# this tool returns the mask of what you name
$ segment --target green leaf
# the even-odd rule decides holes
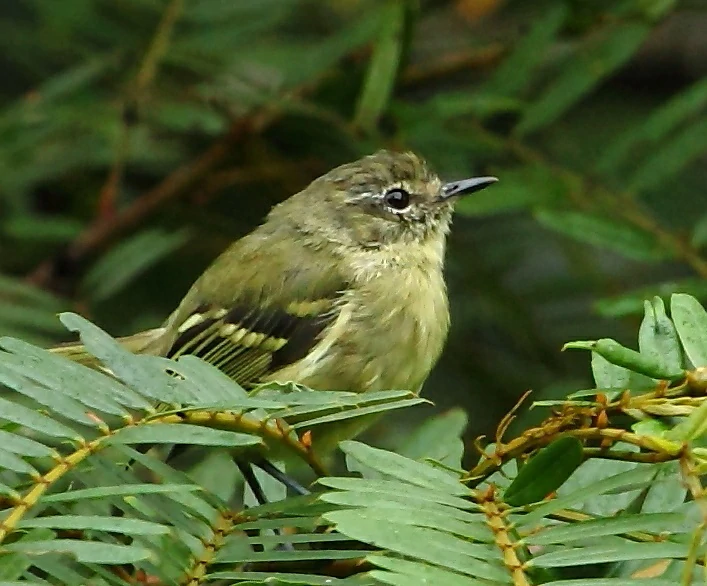
[[[656,296],[650,301],[645,301],[645,315],[639,330],[639,345],[640,353],[650,358],[657,363],[661,365],[661,369],[668,372],[677,372],[682,370],[682,350],[675,326],[665,312],[665,305],[662,299]]]
[[[79,573],[80,568],[76,568],[77,564],[73,563],[67,563],[66,559],[56,555],[40,556],[33,556],[31,559],[32,565],[44,575],[51,576],[54,585],[59,584],[73,585],[74,584],[84,584],[86,579],[85,573]],[[99,566],[94,566],[96,573],[100,575],[103,569]]]
[[[622,515],[611,518],[603,518],[563,525],[553,525],[523,539],[527,545],[541,545],[558,544],[563,545],[569,542],[641,531],[645,531],[658,533],[679,531],[684,521],[683,516],[677,513],[659,513],[651,514],[646,513],[633,515]]]
[[[247,79],[247,73],[256,67],[271,75],[275,72],[279,77],[282,85],[289,87],[311,81],[320,76],[341,59],[356,49],[373,40],[380,31],[382,10],[388,7],[379,5],[377,10],[368,10],[363,12],[362,16],[347,23],[346,27],[339,29],[335,35],[330,35],[320,42],[294,42],[283,39],[276,43],[261,43],[249,45],[247,53],[233,55],[229,71],[240,73]],[[243,100],[252,99],[253,89],[258,87],[257,81],[249,86],[245,95],[240,84],[236,87],[242,91],[226,97]],[[224,93],[224,85],[233,84],[232,74],[227,77],[227,84],[220,80],[219,86],[212,91],[219,95]],[[271,90],[263,96],[259,96],[258,103],[275,101]],[[210,29],[204,32],[211,40]]]
[[[606,149],[597,164],[597,170],[601,173],[611,173],[619,169],[621,164],[632,155],[637,147],[646,146],[654,150],[656,145],[661,146],[670,132],[693,117],[697,116],[707,105],[707,80],[700,80],[684,91],[677,94],[655,110],[644,120],[639,124],[633,125],[617,140]]]
[[[643,419],[631,424],[631,430],[640,435],[656,437],[664,437],[666,432],[672,429],[670,425],[663,421],[655,419]]]
[[[563,349],[585,349],[599,354],[613,364],[624,367],[634,372],[656,379],[677,380],[683,377],[685,373],[681,368],[676,369],[669,365],[660,364],[653,356],[647,356],[636,351],[625,347],[614,340],[607,338],[594,341],[579,341],[566,343]]]
[[[240,401],[246,399],[250,401],[257,400],[248,396],[247,392],[231,378],[214,366],[195,356],[187,355],[179,357],[176,363],[172,361],[169,368],[189,381],[195,381],[199,387],[198,391],[200,399],[203,399],[203,404],[222,402],[224,405],[229,403],[233,409],[237,405],[241,405]]]
[[[683,442],[695,440],[704,437],[707,433],[707,402],[702,402],[691,414],[669,430],[664,433],[662,437],[668,440]]]
[[[4,451],[0,447],[0,470],[11,470],[20,474],[26,474],[35,477],[40,476],[38,471],[31,465],[12,453]]]
[[[341,490],[352,491],[376,495],[388,495],[394,498],[399,497],[411,501],[427,502],[451,506],[460,509],[477,509],[478,505],[457,496],[450,495],[448,490],[437,490],[401,483],[396,481],[352,478],[325,477],[317,479],[317,482],[329,487]]]
[[[654,262],[669,257],[671,253],[663,248],[653,235],[638,228],[603,217],[577,212],[542,209],[534,213],[535,217],[540,224],[544,226],[582,242],[610,250],[636,260]]]
[[[459,479],[444,471],[433,467],[428,464],[418,462],[392,452],[371,447],[357,441],[344,441],[340,443],[340,448],[343,452],[369,467],[380,472],[386,476],[398,479],[416,486],[446,492],[447,494],[461,496],[470,494],[469,489],[462,484]]]
[[[0,585],[5,584],[14,584],[8,580],[19,578],[24,575],[27,569],[32,566],[32,562],[26,555],[19,553],[9,553],[3,555],[0,561]],[[33,541],[49,539],[53,537],[53,532],[43,529],[41,530],[33,530],[19,535],[19,541]],[[49,584],[36,578],[36,583]],[[31,582],[22,580],[21,584],[24,585]]]
[[[50,293],[29,284],[24,281],[8,277],[0,274],[0,297],[4,299],[11,298],[24,303],[40,306],[46,308],[55,314],[63,305],[62,300]]]
[[[296,0],[246,0],[233,4],[224,4],[217,0],[204,0],[186,8],[182,17],[185,21],[202,26],[218,26],[226,24],[232,29],[239,31],[243,29],[250,31],[252,26],[257,34],[271,29],[288,17],[297,6]]]
[[[2,223],[2,232],[11,238],[28,242],[42,242],[58,244],[69,242],[80,234],[84,227],[83,222],[72,218],[64,217],[47,218],[46,216],[21,215],[11,217]]]
[[[427,399],[416,397],[417,398],[406,399],[351,409],[303,421],[292,425],[292,429],[308,428],[326,423],[330,423],[364,416],[404,408],[421,404],[428,403]]]
[[[113,486],[105,486],[90,488],[71,490],[65,492],[43,496],[43,503],[49,503],[72,502],[89,499],[105,499],[111,497],[134,496],[144,494],[161,494],[165,493],[170,494],[182,492],[189,492],[201,490],[199,485],[181,484],[174,483],[169,485],[149,484],[128,484]]]
[[[339,579],[327,576],[299,573],[295,574],[289,573],[224,571],[209,573],[208,580],[221,581],[226,579],[230,585],[232,580],[236,580],[239,585],[252,584],[266,584],[274,586],[287,586],[291,585],[314,586],[365,586],[365,583],[360,582],[356,578],[348,579]],[[252,580],[256,582],[242,582],[246,580]]]
[[[76,440],[80,440],[80,436],[75,430],[63,425],[44,415],[33,410],[0,397],[0,413],[3,419],[13,422],[46,435],[63,438]],[[2,376],[2,371],[0,369],[0,383],[6,384],[7,379]]]
[[[468,418],[465,411],[460,408],[455,408],[428,419],[408,436],[406,437],[402,446],[398,451],[401,455],[414,460],[432,459],[446,466],[457,469],[461,467],[461,461],[464,451],[464,444],[462,437],[468,422]]]
[[[226,503],[233,497],[243,484],[243,479],[230,451],[224,450],[208,450],[200,460],[190,467],[189,472],[191,478],[206,492],[215,495]],[[267,479],[264,483],[260,470],[256,468],[254,472],[269,501],[283,499],[286,495],[286,490],[283,484],[278,483],[279,488],[283,488],[283,494],[278,495],[276,499],[269,493]],[[270,480],[276,482],[270,476]]]
[[[22,552],[31,556],[51,554],[68,554],[83,563],[112,564],[128,564],[148,559],[152,554],[148,549],[132,545],[125,545],[65,539],[56,539],[44,541],[18,542],[1,546],[0,551],[11,552]]]
[[[566,59],[564,69],[550,84],[546,90],[526,111],[517,128],[519,135],[527,134],[550,124],[560,117],[590,91],[597,86],[599,82],[623,65],[634,53],[643,42],[652,28],[644,23],[626,22],[604,29],[596,41],[592,42],[586,47],[582,47]]]
[[[574,437],[566,436],[554,441],[542,449],[520,468],[518,474],[506,490],[504,494],[504,501],[513,506],[522,506],[543,500],[558,489],[574,472],[583,461],[583,451],[581,442]]]
[[[702,120],[690,125],[675,137],[659,148],[649,156],[629,179],[628,184],[628,189],[633,192],[640,192],[650,189],[654,189],[662,185],[676,174],[703,154],[707,148],[707,120]]]
[[[61,331],[56,327],[61,325],[56,318],[56,312],[52,309],[39,306],[32,304],[23,304],[22,300],[14,301],[11,299],[9,302],[4,300],[2,305],[0,305],[0,324],[5,332],[13,333],[12,327],[23,333],[27,330],[27,334],[37,331],[55,335]]]
[[[18,502],[22,499],[22,495],[18,492],[12,488],[1,482],[0,483],[0,495],[8,497]]]
[[[359,97],[354,118],[354,125],[370,132],[375,128],[389,101],[394,88],[398,70],[403,51],[403,46],[405,34],[406,18],[409,12],[407,0],[385,0],[385,5],[380,11],[380,19],[381,31],[373,52],[362,91]]]
[[[370,505],[360,501],[362,507],[351,512],[360,518],[383,523],[387,522],[407,526],[425,527],[453,534],[468,539],[484,543],[492,543],[494,537],[484,518],[480,515],[469,514],[463,511],[458,511],[450,515],[447,511],[439,510],[432,510],[422,507],[389,506],[383,499],[370,499]],[[462,519],[462,515],[466,515],[466,519]],[[328,519],[328,512],[324,516]],[[399,503],[389,503],[395,505]]]
[[[37,441],[0,429],[0,449],[31,457],[50,457],[54,454],[54,450]]]
[[[631,371],[621,366],[618,366],[610,362],[600,354],[592,352],[591,357],[591,366],[594,380],[598,390],[605,391],[607,390],[615,392],[612,394],[618,394],[624,390],[630,388]]]
[[[619,545],[592,546],[577,548],[566,548],[537,556],[529,561],[528,565],[532,567],[563,567],[622,561],[635,560],[669,558],[686,558],[688,553],[689,545],[664,542],[662,543],[624,543]]]
[[[692,231],[691,243],[695,248],[700,249],[707,246],[707,214],[705,214],[697,221]],[[699,281],[703,283],[704,285],[704,281]]]
[[[677,293],[671,296],[671,315],[686,354],[695,368],[707,366],[707,312],[695,298],[686,294]]]
[[[456,118],[471,115],[482,117],[511,112],[519,112],[524,104],[519,100],[478,90],[473,93],[463,91],[452,91],[436,94],[422,105],[416,105],[412,107],[406,103],[396,103],[397,113],[408,112],[412,116],[425,114],[430,109],[429,117],[436,121],[446,121]]]
[[[347,550],[343,549],[331,550],[309,550],[305,549],[295,550],[279,550],[275,549],[259,552],[254,552],[249,550],[243,551],[239,548],[234,548],[224,547],[218,551],[214,561],[219,564],[228,563],[257,562],[299,562],[309,560],[335,560],[356,559],[361,557],[361,550]]]
[[[267,383],[269,384],[256,388],[248,394],[249,398],[253,396],[284,402],[289,405],[301,405],[308,409],[312,406],[318,409],[326,410],[343,406],[357,407],[401,399],[415,398],[415,393],[403,390],[391,391],[375,391],[364,393],[357,393],[341,391],[323,391],[310,389],[306,387],[292,383],[279,385],[281,384]],[[296,409],[289,408],[278,415],[286,416],[301,414]]]
[[[71,530],[88,530],[113,532],[131,535],[162,535],[170,532],[168,527],[157,523],[135,519],[111,517],[76,515],[64,515],[60,516],[49,516],[26,519],[20,522],[19,527],[24,528],[47,528]]]
[[[461,198],[454,209],[461,214],[472,216],[482,216],[512,211],[539,205],[545,205],[564,200],[570,190],[570,186],[548,167],[540,164],[534,164],[504,171],[502,188],[486,190],[476,193],[471,197]]]
[[[315,544],[350,541],[346,536],[332,532],[325,533],[312,533],[308,534],[304,533],[277,535],[265,535],[249,536],[247,539],[249,545],[263,545],[267,547],[271,547],[276,546],[282,543],[301,544]]]
[[[21,374],[46,386],[55,393],[60,393],[74,398],[82,404],[98,410],[121,416],[126,415],[122,406],[140,410],[149,410],[152,405],[137,393],[109,376],[37,347],[15,339],[1,339],[0,344],[15,354],[7,359],[11,365],[22,366]],[[45,368],[40,369],[36,367],[37,362],[44,364]]]
[[[413,561],[381,555],[374,554],[366,557],[366,561],[380,568],[389,570],[389,572],[370,572],[371,576],[387,584],[391,584],[395,586],[428,586],[437,584],[441,586],[489,586],[489,582],[480,580],[466,576],[437,567]]]
[[[93,55],[84,61],[73,65],[50,77],[35,90],[41,95],[43,105],[51,101],[65,99],[78,90],[86,87],[108,72],[110,68],[116,61],[116,54],[109,53],[102,55]]]
[[[218,136],[227,131],[228,120],[223,114],[212,109],[204,107],[203,103],[190,103],[179,100],[179,96],[175,96],[175,101],[170,101],[168,97],[162,96],[161,103],[157,105],[159,109],[154,112],[155,121],[159,124],[160,128],[172,133],[184,133],[199,132],[205,135]]]
[[[218,507],[223,506],[221,502],[212,495],[203,492],[203,487],[197,487],[203,494],[193,494],[194,491],[188,490],[177,491],[169,494],[169,499],[167,503],[171,508],[174,503],[172,514],[179,519],[184,509],[188,509],[191,514],[205,520],[213,519]],[[128,446],[117,446],[118,450],[125,457],[142,465],[156,477],[180,485],[189,485],[192,479],[184,473],[177,471],[171,466],[158,459],[142,453]],[[135,502],[146,500],[144,499],[135,499]],[[106,467],[110,466],[110,462],[106,462]],[[104,471],[104,475],[109,474]]]
[[[45,351],[41,351],[43,360],[41,368],[32,357],[25,355],[0,355],[0,371],[0,378],[4,383],[23,395],[50,409],[54,413],[86,426],[95,427],[100,424],[100,419],[89,416],[87,411],[91,410],[109,413],[120,416],[128,416],[127,412],[114,402],[112,398],[100,394],[98,388],[92,388],[92,393],[86,393],[85,388],[89,385],[83,385],[81,379],[73,380],[65,376],[61,369],[52,368],[58,359]],[[18,375],[13,377],[11,373]]]
[[[636,485],[650,482],[654,478],[655,466],[637,466],[627,471],[612,475],[597,481],[594,475],[590,480],[590,484],[585,484],[568,494],[562,495],[537,507],[527,514],[517,518],[517,524],[523,526],[532,525],[559,510],[572,507],[609,492],[635,490]],[[576,473],[581,472],[584,467],[593,462],[588,460]]]
[[[476,524],[484,520],[480,513],[472,513],[430,500],[426,500],[415,493],[411,499],[406,499],[405,493],[381,490],[379,495],[368,492],[351,490],[353,491],[346,491],[326,492],[317,498],[321,501],[338,505],[348,508],[354,507],[375,510],[393,510],[393,515],[399,514],[395,511],[401,511],[400,515],[420,513],[434,517],[441,516],[464,523],[467,532],[472,536],[470,532],[480,528],[481,532],[472,537],[480,541],[488,541],[488,533],[486,529]]]
[[[413,558],[481,579],[492,580],[510,584],[510,576],[501,563],[500,552],[493,546],[473,544],[453,536],[426,528],[403,526],[361,518],[356,511],[336,511],[327,514],[326,518],[336,525],[337,530],[354,539]]]
[[[62,313],[59,318],[69,330],[78,332],[87,350],[109,367],[113,374],[142,394],[158,401],[181,405],[194,403],[192,388],[167,373],[163,368],[164,360],[158,357],[145,355],[137,356],[124,349],[118,342],[98,327],[79,315],[71,313]]]
[[[676,586],[675,582],[671,580],[662,580],[659,578],[641,578],[640,582],[635,578],[581,578],[576,580],[559,580],[552,582],[545,582],[544,586]]]
[[[685,500],[688,491],[683,482],[679,470],[679,464],[676,462],[671,465],[659,468],[644,497],[641,507],[641,512],[647,513],[656,512],[654,513],[675,511],[681,508]],[[654,435],[663,435],[662,431]]]
[[[707,299],[707,280],[695,278],[676,281],[661,282],[657,284],[639,288],[617,296],[604,298],[595,302],[594,307],[599,314],[606,317],[622,317],[633,314],[641,314],[644,310],[644,301],[657,295],[666,298],[677,292],[686,293],[698,298]]]
[[[288,527],[306,530],[311,532],[320,525],[320,520],[319,516],[308,517],[289,517],[269,519],[264,517],[254,521],[249,521],[233,524],[240,530],[245,531],[251,529],[265,530],[274,529],[281,529]]]
[[[501,94],[507,96],[515,96],[525,90],[531,80],[536,69],[547,57],[549,49],[554,42],[568,14],[567,5],[560,3],[555,3],[542,15],[535,18],[532,26],[528,33],[523,35],[517,43],[510,54],[493,73],[489,81],[482,85],[479,91],[491,94]]]
[[[262,444],[262,440],[257,436],[188,424],[155,423],[123,428],[114,434],[108,439],[108,443],[127,444],[159,444],[163,443],[172,444],[177,443],[196,445],[235,447],[253,446]]]
[[[465,522],[469,520],[470,513],[465,511],[459,512],[458,508],[461,503],[456,499],[452,502],[432,491],[411,487],[403,489],[406,485],[388,481],[375,481],[384,483],[370,485],[371,479],[354,478],[356,479],[334,478],[332,483],[327,479],[321,478],[316,481],[322,485],[335,484],[341,491],[331,492],[325,492],[317,497],[322,501],[348,507],[367,507],[403,509],[414,508],[443,514],[455,519],[459,519]],[[462,508],[476,510],[478,506],[470,505]],[[346,482],[354,479],[353,483]]]

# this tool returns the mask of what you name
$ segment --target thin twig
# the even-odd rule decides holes
[[[205,151],[191,162],[178,168],[152,189],[137,199],[125,209],[110,218],[100,218],[86,229],[63,253],[42,263],[27,276],[27,281],[37,286],[52,289],[60,266],[67,265],[76,266],[93,254],[102,250],[122,234],[140,225],[143,221],[161,208],[164,204],[185,194],[186,189],[226,157],[234,143],[260,125],[255,117],[242,120],[234,124],[229,132],[217,140]]]
[[[266,165],[262,165],[232,168],[214,172],[209,175],[198,189],[193,192],[190,201],[200,205],[207,203],[214,195],[230,187],[257,182],[280,180],[305,169],[308,175],[315,175],[321,171],[320,166],[314,161],[303,160],[294,162],[287,161],[277,162],[270,162]]]
[[[166,53],[174,27],[183,9],[183,0],[172,0],[166,8],[158,25],[149,48],[147,51],[135,78],[134,95],[139,98],[141,95],[151,83],[154,78],[160,61]]]
[[[78,260],[110,243],[114,238],[138,224],[158,210],[168,201],[182,195],[188,186],[211,169],[228,154],[232,145],[251,130],[249,120],[244,120],[234,125],[228,133],[215,142],[205,151],[191,162],[178,168],[151,190],[147,192],[114,218],[90,227],[68,248],[67,255],[74,260]]]
[[[428,82],[433,79],[448,76],[469,69],[486,69],[496,64],[504,54],[506,48],[500,43],[493,43],[480,48],[476,47],[457,52],[451,52],[444,54],[433,60],[412,64],[403,70],[400,81],[405,86],[412,86]]]
[[[147,89],[154,79],[159,63],[166,53],[174,27],[183,9],[183,0],[172,0],[166,8],[157,26],[151,43],[140,65],[122,106],[122,113],[120,131],[116,147],[114,160],[106,181],[100,191],[98,201],[98,216],[101,221],[115,214],[117,197],[124,172],[125,164],[128,156],[131,130],[135,123],[141,102],[144,100]]]
[[[697,466],[692,455],[687,449],[680,459],[680,469],[683,483],[690,493],[692,498],[698,507],[703,521],[698,525],[693,534],[693,538],[685,564],[682,577],[681,584],[687,585],[692,583],[691,579],[692,569],[695,564],[705,564],[705,558],[704,554],[700,555],[702,548],[703,537],[707,526],[707,500],[705,497],[705,490],[702,485]]]

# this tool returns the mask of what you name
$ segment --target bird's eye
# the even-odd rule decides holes
[[[402,210],[410,206],[410,196],[408,192],[399,188],[395,189],[392,189],[387,192],[384,197],[386,204],[390,207],[396,210]]]

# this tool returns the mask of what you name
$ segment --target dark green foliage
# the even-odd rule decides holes
[[[596,390],[616,401],[624,391],[653,392],[657,384],[700,386],[694,367],[705,366],[704,311],[698,303],[707,300],[707,90],[700,45],[687,37],[690,30],[705,36],[707,8],[692,0],[541,1],[289,0],[24,0],[2,3],[0,13],[0,333],[44,347],[70,337],[57,318],[59,311],[75,310],[115,336],[155,326],[167,316],[202,269],[233,239],[253,228],[272,205],[332,167],[381,147],[418,150],[449,180],[481,173],[498,175],[500,184],[461,203],[449,243],[447,268],[453,323],[447,350],[424,391],[443,413],[410,435],[412,423],[431,414],[422,407],[392,415],[366,438],[419,462],[428,457],[442,463],[434,471],[474,467],[473,439],[483,432],[489,436],[520,394],[531,387],[539,404],[558,406],[568,392],[595,408]],[[105,558],[142,561],[145,572],[176,580],[224,500],[224,478],[240,482],[230,459],[217,449],[194,470],[209,496],[194,492],[194,480],[134,451],[128,434],[80,473],[83,487],[113,487],[104,503],[54,504],[26,524],[1,559],[0,580],[19,580],[37,549],[70,552],[78,561],[69,565],[60,554],[33,556],[35,583],[52,574],[62,583],[82,583],[87,572],[110,584],[122,580],[98,565]],[[75,440],[74,422],[89,439],[101,435],[91,413],[120,420],[125,411],[146,413],[157,397],[169,397],[172,379],[153,377],[159,361],[134,370],[127,386],[56,360],[56,379],[28,382],[16,372],[50,359],[36,349],[8,341],[1,380],[11,386],[22,381],[23,401],[0,394],[3,425],[0,496],[26,483],[52,461],[46,450]],[[416,539],[394,544],[375,532],[381,516],[374,503],[356,524],[362,485],[333,489],[331,499],[348,500],[340,511],[305,503],[292,514],[279,509],[266,521],[292,527],[292,518],[303,519],[312,543],[323,538],[312,520],[325,513],[358,539],[400,553]],[[390,584],[472,584],[467,565],[433,565],[424,560],[369,554],[372,580]],[[667,513],[682,505],[684,488],[674,471],[653,470],[646,478],[671,478],[650,488],[643,478],[607,489],[621,492],[621,506],[634,515]],[[685,416],[685,404],[658,407],[632,426],[671,452],[675,442],[702,436],[704,420]],[[320,406],[288,403],[280,407],[325,422],[349,417],[354,409],[384,410],[417,401],[396,393],[370,398],[320,396]],[[620,558],[600,550],[602,533],[591,533],[598,540],[575,553],[575,560],[593,561],[619,586],[641,565],[620,560],[647,555],[673,558],[675,543],[633,543],[642,549]],[[161,482],[187,487],[169,495],[147,490],[136,500],[120,492],[126,482],[145,488],[147,478],[128,476],[114,462],[135,457]],[[234,446],[254,443],[242,430],[196,430],[180,424],[193,443]],[[628,463],[589,460],[569,481],[579,491]],[[229,384],[189,360],[177,363],[187,377],[208,377],[211,408],[220,405]],[[419,541],[441,532],[448,545],[488,538],[419,523]],[[548,568],[575,563],[570,558],[536,557],[536,583],[561,579]],[[350,445],[346,464],[371,482],[385,479],[371,462],[358,462]],[[221,580],[263,580],[266,569],[214,570]],[[558,352],[566,341],[594,339],[590,373],[582,352]],[[126,512],[126,525],[108,533],[101,524],[110,504]],[[83,544],[56,535],[70,526],[101,538]],[[176,430],[129,432],[157,442],[171,442]],[[282,569],[280,584],[321,583],[319,578],[297,576]],[[673,563],[661,578],[673,585],[682,579],[683,564]],[[657,532],[661,518],[636,519],[635,531]],[[528,430],[537,411],[518,414],[514,430]],[[622,519],[592,503],[599,524]],[[168,557],[159,571],[146,553],[157,548]],[[274,397],[242,408],[277,410]],[[321,550],[355,554],[334,539]],[[405,493],[414,482],[407,476],[391,491]],[[228,555],[242,561],[245,550],[234,544]],[[365,578],[350,577],[341,584],[366,584]],[[86,386],[64,385],[78,376]],[[625,529],[608,526],[614,538]],[[637,347],[634,334],[643,313]],[[17,435],[18,424],[32,431]]]
[[[558,358],[555,349],[567,339],[604,335],[625,340],[630,322],[598,322],[594,315],[639,315],[644,298],[681,291],[706,298],[704,175],[699,160],[707,150],[703,119],[707,104],[707,85],[687,72],[663,92],[668,79],[649,79],[649,92],[632,72],[655,69],[632,59],[663,19],[684,17],[679,3],[661,1],[500,3],[478,22],[463,1],[438,6],[404,0],[327,2],[301,0],[116,2],[105,0],[67,0],[56,6],[29,0],[2,7],[8,17],[0,22],[4,86],[0,90],[0,272],[6,275],[0,290],[0,331],[50,344],[60,334],[50,315],[73,305],[117,335],[153,326],[166,317],[197,274],[233,238],[252,228],[273,204],[332,166],[383,146],[418,150],[449,180],[485,171],[500,176],[501,186],[462,203],[449,248],[449,277],[454,322],[449,347],[425,392],[443,406],[463,405],[474,412],[469,432],[486,431],[528,386],[547,397],[584,376],[577,363]],[[60,295],[56,301],[8,291],[23,279]],[[494,399],[478,401],[481,387]]]
[[[15,339],[0,338],[0,379],[6,386],[0,433],[0,576],[9,580],[36,579],[49,572],[49,584],[124,583],[141,574],[166,583],[266,583],[367,585],[440,583],[462,586],[536,584],[563,584],[561,578],[577,577],[578,566],[593,571],[582,584],[620,586],[638,572],[657,572],[661,586],[679,574],[690,585],[705,564],[703,496],[700,475],[707,461],[703,444],[707,426],[706,382],[697,375],[707,365],[705,309],[691,296],[673,295],[670,318],[661,302],[648,303],[633,364],[625,352],[604,352],[602,369],[595,367],[595,389],[556,405],[563,410],[515,439],[503,439],[503,423],[495,445],[486,447],[474,467],[464,471],[458,441],[466,421],[455,412],[426,421],[395,453],[354,441],[340,442],[349,473],[333,477],[318,465],[294,431],[368,413],[372,403],[382,412],[421,402],[397,391],[351,395],[277,384],[250,395],[212,366],[188,355],[177,361],[129,354],[98,328],[72,313],[61,318],[114,375],[94,371]],[[267,445],[308,462],[318,475],[310,495],[289,497],[270,482],[264,487],[272,502],[245,509],[232,455],[246,457]],[[681,381],[653,380],[653,390],[637,393],[630,379],[664,357],[654,352],[672,341],[680,368],[687,370]],[[155,445],[176,443],[210,447],[205,460],[185,473],[163,462]],[[625,377],[621,402],[608,401],[603,386]],[[630,429],[615,426],[614,414],[635,419]],[[150,452],[135,451],[134,444],[152,444]],[[530,459],[517,471],[515,458]],[[598,449],[594,439],[610,440]]]
[[[513,506],[519,506],[531,504],[539,501],[551,495],[566,482],[583,461],[582,443],[574,437],[562,437],[541,450],[527,463],[522,467],[514,480],[504,493],[504,501]]]

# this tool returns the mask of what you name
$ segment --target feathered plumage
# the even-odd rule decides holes
[[[450,325],[443,273],[444,248],[455,196],[487,186],[496,179],[482,178],[444,185],[422,160],[413,154],[383,151],[333,170],[274,208],[262,225],[230,246],[201,276],[162,327],[120,340],[131,351],[175,357],[190,353],[210,362],[245,387],[273,380],[294,381],[315,389],[362,392],[391,389],[419,390],[440,354]],[[92,363],[80,346],[68,345],[53,350],[78,361]]]

